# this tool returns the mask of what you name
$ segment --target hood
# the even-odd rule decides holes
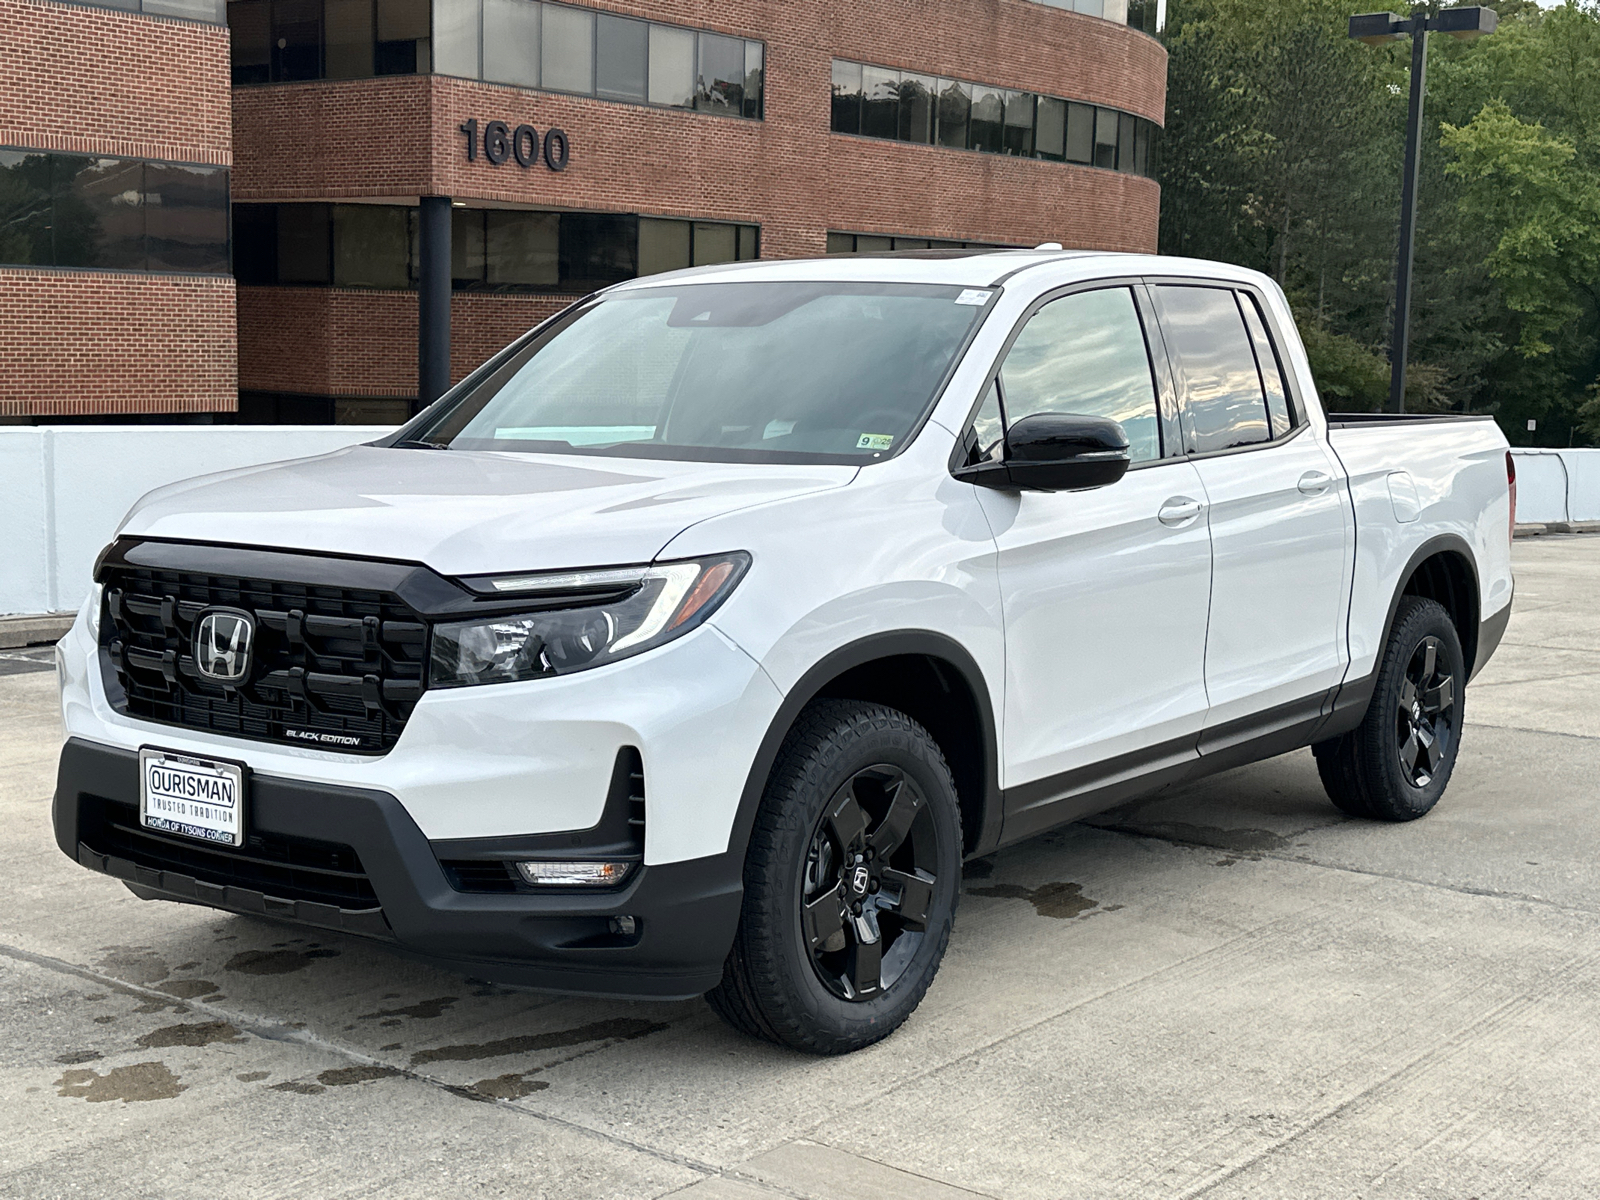
[[[204,541],[422,562],[447,575],[571,568],[649,562],[677,533],[702,520],[768,501],[844,486],[858,473],[854,466],[701,463],[514,453],[417,450],[355,446],[321,456],[203,476],[157,489],[138,501],[119,533],[168,539]]]

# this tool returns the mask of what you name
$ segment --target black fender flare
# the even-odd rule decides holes
[[[831,651],[812,666],[788,690],[761,741],[742,790],[727,849],[728,856],[742,866],[762,796],[782,743],[802,710],[836,677],[854,668],[883,658],[917,655],[941,661],[957,673],[974,698],[980,722],[979,737],[982,757],[983,817],[971,858],[989,852],[999,844],[1003,812],[998,779],[998,736],[992,702],[984,674],[967,649],[948,635],[929,630],[903,630],[872,634]]]

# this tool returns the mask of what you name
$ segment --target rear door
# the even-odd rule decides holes
[[[1260,299],[1249,288],[1162,282],[1150,286],[1179,389],[1185,443],[1204,487],[1214,557],[1204,676],[1210,704],[1200,748],[1205,754],[1262,734],[1300,730],[1319,716],[1328,693],[1343,677],[1347,656],[1343,634],[1353,554],[1353,523],[1346,477],[1292,393]]]
[[[1133,466],[1121,481],[1099,489],[1056,493],[979,491],[998,544],[1007,656],[1003,746],[1007,838],[1065,819],[1057,800],[1117,776],[1192,758],[1206,710],[1204,648],[1212,562],[1199,474],[1183,457],[1175,420],[1163,421],[1146,333],[1134,286],[1100,286],[1044,300],[1020,326],[972,426],[979,456],[998,443],[1006,423],[1040,411],[1110,416],[1122,423],[1132,443]]]

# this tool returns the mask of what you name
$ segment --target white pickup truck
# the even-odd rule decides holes
[[[59,651],[65,730],[53,824],[62,851],[138,893],[361,934],[482,978],[596,995],[697,996],[748,1033],[823,1054],[859,1048],[891,1033],[923,999],[951,936],[962,862],[1158,787],[1311,745],[1331,800],[1351,816],[1407,821],[1435,805],[1460,751],[1465,684],[1494,650],[1510,615],[1514,491],[1506,441],[1489,418],[1325,417],[1284,296],[1265,276],[1210,262],[1048,250],[753,263],[643,278],[584,299],[519,339],[391,438],[312,459],[218,474],[157,490],[138,504],[96,565],[96,589]]]

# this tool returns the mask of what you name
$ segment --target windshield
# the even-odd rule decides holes
[[[598,301],[547,329],[424,425],[406,431],[404,439],[469,450],[511,450],[725,461],[871,462],[901,448],[923,418],[993,292],[951,286],[824,282],[722,282],[623,291]]]

